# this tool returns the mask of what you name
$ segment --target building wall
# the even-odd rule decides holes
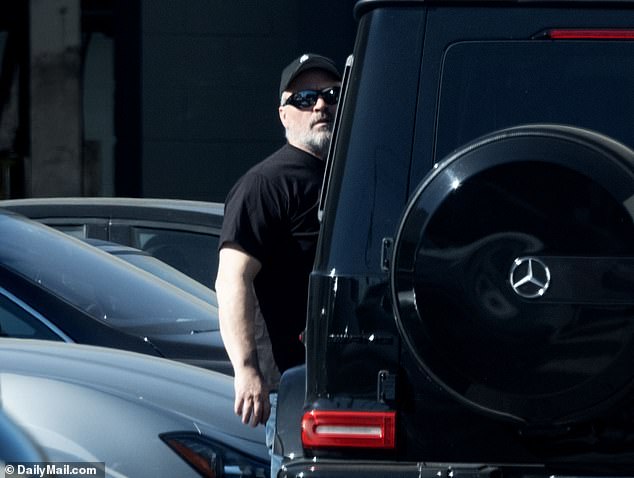
[[[284,143],[283,132],[277,113],[279,77],[284,66],[302,52],[311,51],[331,56],[342,68],[347,55],[352,51],[356,25],[352,15],[353,1],[339,0],[234,0],[153,0],[140,2],[140,128],[139,196],[223,201],[232,183],[245,171]],[[127,191],[133,195],[135,182],[130,182]]]

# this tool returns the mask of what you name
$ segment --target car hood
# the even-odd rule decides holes
[[[68,387],[69,393],[59,395],[65,400],[77,400],[78,410],[86,406],[76,394],[89,395],[92,401],[103,399],[104,407],[100,412],[105,414],[110,403],[118,402],[114,410],[142,407],[160,418],[154,420],[169,423],[169,430],[196,431],[240,449],[253,456],[268,459],[263,427],[253,428],[245,426],[233,412],[234,395],[232,378],[219,373],[165,359],[120,350],[75,344],[19,339],[0,339],[0,405],[19,422],[27,419],[26,413],[32,413],[24,403],[35,398],[26,396],[26,385],[31,383],[32,387]],[[46,388],[41,388],[40,405],[55,413],[56,407],[46,395]],[[95,410],[100,410],[100,403],[91,403]]]

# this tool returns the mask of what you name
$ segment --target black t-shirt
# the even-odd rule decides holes
[[[318,212],[319,195],[324,173],[324,162],[316,157],[287,144],[263,161],[252,168],[236,183],[227,196],[220,246],[227,242],[236,243],[250,255],[259,260],[262,266],[255,279],[254,285],[260,311],[267,326],[276,363],[281,372],[305,361],[305,350],[298,337],[305,327],[309,275],[313,266],[319,229]]]

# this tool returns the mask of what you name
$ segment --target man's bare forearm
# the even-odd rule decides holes
[[[258,369],[256,345],[255,340],[255,306],[256,302],[253,287],[253,281],[260,267],[259,262],[241,250],[233,247],[224,247],[220,252],[219,268],[216,283],[216,289],[219,307],[220,330],[228,355],[237,374],[244,368]]]
[[[269,416],[270,406],[267,387],[259,370],[255,334],[255,313],[256,301],[253,286],[254,279],[260,269],[260,262],[240,249],[232,246],[221,248],[218,276],[216,282],[216,289],[219,307],[220,329],[224,344],[234,369],[235,413],[242,417],[243,423],[255,426],[261,423],[265,423]]]
[[[249,284],[226,283],[218,282],[217,289],[219,308],[220,330],[226,350],[236,373],[245,368],[258,368],[254,328],[255,303],[253,290]]]

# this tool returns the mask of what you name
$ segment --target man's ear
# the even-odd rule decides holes
[[[278,111],[280,119],[281,122],[285,129],[287,126],[287,119],[286,108],[282,107],[284,106],[279,106]]]

